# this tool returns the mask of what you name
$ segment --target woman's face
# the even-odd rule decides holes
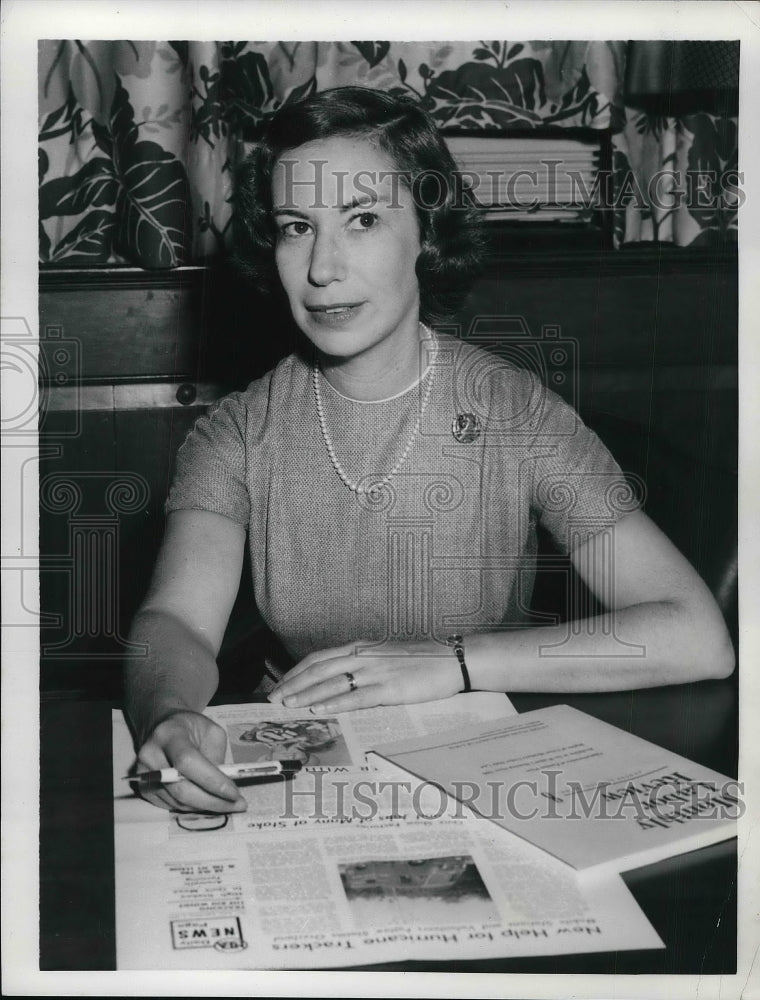
[[[410,191],[400,183],[399,172],[390,159],[365,139],[338,137],[307,144],[284,154],[275,166],[273,177],[273,206],[277,234],[274,258],[297,325],[321,352],[345,360],[379,350],[392,351],[408,338],[418,340],[419,288],[414,266],[421,249],[418,220]]]

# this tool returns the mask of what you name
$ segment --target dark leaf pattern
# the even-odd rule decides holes
[[[518,59],[501,68],[481,63],[467,63],[455,70],[442,72],[430,82],[423,103],[432,113],[439,125],[483,128],[535,127],[542,122],[541,111],[546,103],[541,63],[532,59]]]
[[[40,148],[38,150],[38,184],[41,186],[46,175],[49,168],[49,158],[44,149]]]
[[[73,94],[70,88],[68,101],[54,111],[47,115],[40,128],[40,133],[39,138],[42,141],[52,138],[68,130],[59,127],[70,122],[75,105]]]
[[[313,93],[316,89],[316,78],[312,76],[303,84],[293,89],[284,100],[283,104],[290,104],[299,102]]]
[[[39,142],[49,141],[63,135],[68,135],[70,143],[74,143],[83,133],[90,122],[85,120],[84,109],[78,106],[71,87],[69,85],[67,100],[58,109],[47,116],[40,129]]]
[[[615,149],[613,153],[613,169],[614,187],[617,192],[621,191],[625,182],[625,178],[631,174],[630,164],[626,155],[620,149]],[[622,246],[625,239],[625,216],[623,211],[615,211],[613,217],[613,242],[616,247]]]
[[[211,76],[206,72],[199,74],[204,88],[203,93],[196,87],[193,88],[194,97],[201,99],[191,104],[190,125],[190,133],[192,141],[197,142],[200,138],[212,147],[215,140],[219,139],[226,124],[223,117],[223,105],[221,95],[221,75],[217,73]]]
[[[46,263],[49,261],[51,244],[51,240],[42,224],[42,220],[38,220],[38,227],[39,251],[40,262]]]
[[[116,211],[117,222],[114,237],[114,249],[140,266],[147,268],[164,268],[177,266],[186,260],[189,234],[190,192],[184,167],[176,158],[156,143],[138,139],[139,134],[134,122],[134,113],[125,89],[119,84],[116,89],[110,122],[110,128],[114,151],[113,168],[117,182]]]
[[[735,227],[736,209],[728,211],[724,208],[720,178],[725,170],[735,170],[737,165],[736,130],[734,123],[724,119],[713,120],[706,115],[692,115],[684,123],[694,137],[688,153],[688,169],[690,176],[691,196],[687,199],[688,211],[702,230],[714,230],[722,234]]]
[[[587,126],[592,126],[600,110],[598,106],[598,94],[591,88],[588,76],[584,67],[574,87],[563,96],[558,108],[545,119],[546,124],[556,125],[571,121],[571,123]]]
[[[610,113],[609,130],[613,135],[623,131],[626,124],[626,113],[625,108],[617,104],[612,104],[610,108]]]
[[[334,57],[338,83],[355,82],[421,101],[441,127],[468,130],[494,130],[586,125],[611,129],[614,136],[626,136],[615,148],[613,190],[619,197],[613,219],[615,246],[626,241],[625,203],[643,225],[627,238],[672,238],[659,217],[624,188],[633,179],[645,191],[649,171],[656,168],[678,170],[682,155],[658,151],[677,128],[679,148],[688,150],[688,171],[721,173],[738,169],[736,120],[697,113],[674,120],[628,112],[600,70],[606,61],[575,62],[570,85],[559,79],[550,51],[562,43],[482,40],[469,46],[467,58],[457,66],[453,45],[380,41],[300,43],[218,42],[213,57],[200,59],[186,40],[155,44],[158,59],[135,70],[132,62],[107,61],[90,42],[50,43],[50,59],[44,68],[45,101],[39,129],[40,260],[57,263],[105,262],[120,254],[124,261],[146,267],[173,267],[190,259],[191,233],[211,235],[222,249],[230,228],[227,195],[220,201],[218,181],[206,188],[198,174],[192,178],[196,209],[190,208],[190,188],[182,149],[177,148],[177,128],[189,120],[191,144],[202,144],[220,171],[231,170],[240,157],[240,144],[256,141],[263,125],[278,107],[302,100],[321,86],[335,85],[319,75]],[[702,240],[736,238],[737,206],[717,187],[690,205],[688,240]],[[73,71],[66,81],[65,53],[76,50],[80,72],[86,63],[99,82],[104,101],[113,97],[111,108],[92,105]],[[136,120],[129,94],[132,76],[155,75],[155,88],[141,91],[140,120]],[[185,86],[189,101],[167,90]],[[325,62],[324,47],[338,46]],[[629,147],[637,152],[630,162],[624,153]]]
[[[112,211],[96,210],[87,214],[57,245],[48,258],[51,263],[84,264],[92,265],[106,263],[111,252],[111,243],[115,220]]]
[[[369,64],[372,69],[381,62],[389,52],[391,43],[388,41],[352,41],[352,45],[359,51]]]
[[[186,41],[169,41],[169,44],[176,53],[183,67],[187,67],[189,60],[189,43]]]
[[[88,162],[73,176],[53,179],[42,185],[39,192],[39,209],[40,219],[45,219],[55,216],[79,215],[88,208],[114,204],[118,186],[115,178],[112,162],[104,157],[96,157]]]
[[[225,61],[222,67],[219,95],[222,115],[229,128],[245,141],[255,141],[262,123],[276,107],[273,88],[266,59],[260,52],[245,52]]]
[[[165,268],[178,266],[186,261],[189,232],[190,194],[184,167],[177,159],[153,142],[142,141],[129,148],[129,155],[121,163],[120,186],[116,204],[118,223],[115,240],[115,250],[132,257],[139,266],[150,268]]]

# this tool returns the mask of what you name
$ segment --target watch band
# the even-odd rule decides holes
[[[472,691],[469,673],[466,665],[464,652],[463,637],[461,634],[454,634],[447,637],[446,641],[446,645],[452,648],[459,662],[464,683],[462,693],[467,693]]]

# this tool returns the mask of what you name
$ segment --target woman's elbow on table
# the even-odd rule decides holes
[[[704,592],[687,613],[686,627],[689,631],[688,649],[695,680],[720,680],[731,676],[736,666],[736,653],[722,614],[717,604],[707,588],[700,579]]]
[[[722,613],[711,592],[696,571],[690,566],[681,584],[671,596],[663,595],[655,599],[665,615],[666,628],[656,630],[658,634],[657,644],[664,669],[674,675],[667,683],[686,683],[696,681],[725,679],[733,673],[736,662],[735,650]]]
[[[648,674],[651,682],[665,684],[727,678],[735,668],[735,651],[722,613],[711,591],[692,565],[657,526],[640,510],[618,521],[613,532],[612,579],[608,561],[601,557],[602,547],[593,545],[580,546],[572,555],[574,565],[593,593],[607,604],[617,618],[623,639],[648,647],[645,657],[649,662]]]

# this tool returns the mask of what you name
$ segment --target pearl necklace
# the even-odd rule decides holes
[[[353,492],[358,494],[373,493],[388,483],[399,470],[408,456],[417,435],[430,398],[433,384],[432,371],[438,347],[436,336],[431,334],[434,344],[433,362],[429,366],[423,377],[426,385],[415,425],[403,451],[391,471],[369,486],[364,486],[350,479],[338,459],[328,431],[319,384],[319,365],[315,362],[312,366],[312,377],[317,413],[322,434],[330,460],[340,480]],[[427,328],[421,328],[429,333]]]

